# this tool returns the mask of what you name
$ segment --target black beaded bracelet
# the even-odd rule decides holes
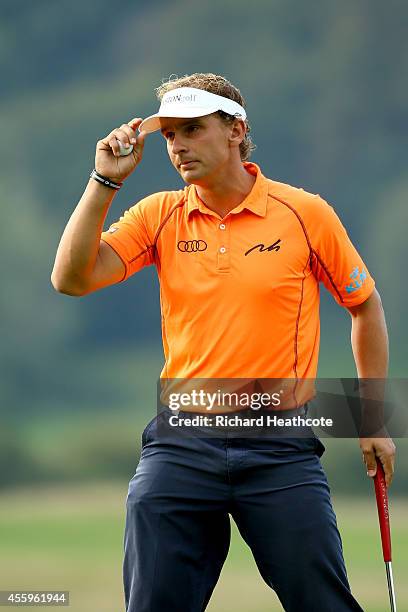
[[[92,178],[98,182],[106,186],[107,187],[117,190],[119,190],[123,184],[124,183],[118,183],[114,182],[110,179],[100,174],[94,169],[93,169],[90,175],[90,178]]]

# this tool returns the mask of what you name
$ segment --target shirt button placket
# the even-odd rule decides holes
[[[217,245],[218,245],[217,262],[217,271],[229,271],[230,267],[230,252],[229,245],[230,223],[221,222],[218,226]]]

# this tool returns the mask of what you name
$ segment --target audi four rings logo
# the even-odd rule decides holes
[[[179,241],[177,245],[178,249],[182,252],[194,252],[203,251],[207,249],[207,243],[203,240],[192,240],[188,241]]]

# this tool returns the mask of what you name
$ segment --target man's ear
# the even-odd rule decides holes
[[[246,125],[244,120],[236,118],[232,124],[230,133],[229,140],[232,145],[238,146],[244,140],[246,132]]]

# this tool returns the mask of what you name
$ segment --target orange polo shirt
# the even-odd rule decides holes
[[[155,193],[135,204],[100,237],[117,252],[126,267],[123,281],[146,265],[156,265],[160,283],[162,330],[165,361],[161,378],[314,378],[317,372],[319,345],[319,282],[323,283],[340,305],[346,307],[358,305],[369,297],[374,287],[373,280],[332,207],[319,196],[264,177],[256,164],[244,163],[246,170],[257,178],[244,201],[222,219],[199,199],[194,185],[185,186],[184,190]]]

